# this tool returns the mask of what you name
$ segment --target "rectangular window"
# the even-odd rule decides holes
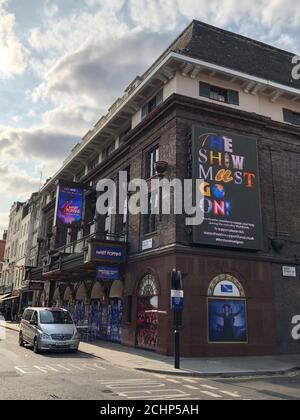
[[[85,168],[79,172],[76,176],[76,180],[79,181],[85,176]]]
[[[113,143],[112,143],[104,150],[103,154],[103,158],[105,159],[109,157],[116,149],[116,146],[114,141]]]
[[[283,109],[283,113],[284,121],[295,125],[299,125],[300,127],[300,113],[297,113],[291,110],[285,109]]]
[[[146,118],[147,114],[148,115],[163,102],[163,89],[161,89],[156,96],[155,96],[147,103],[143,106],[142,111],[142,119]]]
[[[88,167],[88,171],[91,171],[98,165],[99,161],[99,156],[97,156],[97,157],[93,159],[93,160],[89,162]]]
[[[206,82],[200,82],[200,88],[199,92],[200,96],[208,98],[216,101],[225,103],[239,106],[239,92],[237,91],[232,90],[223,88],[205,83]]]
[[[144,216],[144,235],[147,235],[156,232],[157,228],[157,214],[158,202],[159,196],[157,192],[153,192],[148,195],[148,214]]]
[[[146,175],[147,178],[150,178],[156,175],[157,174],[156,169],[156,164],[159,160],[159,148],[157,145],[156,147],[150,150],[147,154],[146,160],[147,164],[147,168]]]

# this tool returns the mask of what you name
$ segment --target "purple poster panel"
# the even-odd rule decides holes
[[[59,189],[58,197],[57,210],[57,224],[71,226],[80,223],[82,219],[83,199],[83,193],[82,189],[62,186]]]

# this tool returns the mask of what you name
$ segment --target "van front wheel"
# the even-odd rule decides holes
[[[19,345],[20,347],[24,347],[25,342],[24,344],[24,342],[22,333],[20,333],[19,336]]]
[[[39,348],[38,339],[36,338],[35,337],[33,350],[35,354],[38,354],[40,352]]]

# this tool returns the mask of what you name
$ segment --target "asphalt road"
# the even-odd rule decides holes
[[[254,378],[217,380],[148,374],[111,365],[100,359],[81,353],[75,354],[47,354],[35,355],[30,348],[19,348],[18,343],[18,333],[11,331],[7,331],[5,340],[0,341],[0,400],[98,400],[122,400],[126,401],[147,400],[161,401],[167,400],[283,400],[300,399],[300,374],[281,377],[261,378]]]

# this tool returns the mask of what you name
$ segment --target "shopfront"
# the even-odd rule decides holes
[[[91,298],[91,313],[90,322],[92,326],[97,332],[97,338],[105,340],[107,339],[108,317],[108,299],[106,295],[105,291],[100,282],[101,281],[96,281],[92,289]]]
[[[73,291],[71,287],[69,286],[67,287],[66,288],[63,297],[63,307],[68,310],[71,314],[74,319],[75,311],[75,302],[73,296]]]
[[[90,305],[89,304],[88,295],[86,287],[84,283],[81,283],[78,288],[76,292],[74,312],[74,316],[75,320],[79,326],[83,325],[88,324],[89,320]]]
[[[57,286],[54,293],[52,301],[52,306],[56,307],[60,307],[62,304],[61,291],[59,286]]]
[[[19,315],[19,306],[20,298],[19,294],[15,294],[17,295],[6,297],[1,299],[1,312],[3,317],[8,321],[18,321]]]
[[[122,331],[123,309],[123,283],[119,280],[115,280],[112,284],[110,289],[109,298],[109,316],[107,340],[112,342],[121,343],[122,337]]]

